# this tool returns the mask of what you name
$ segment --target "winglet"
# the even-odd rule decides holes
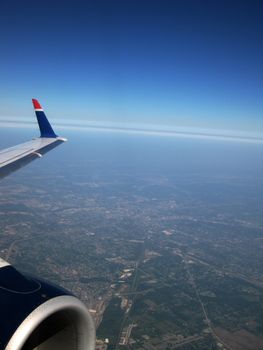
[[[44,138],[56,138],[57,136],[54,132],[54,131],[49,122],[40,104],[37,99],[32,99],[33,104],[37,119],[40,131],[40,136]]]

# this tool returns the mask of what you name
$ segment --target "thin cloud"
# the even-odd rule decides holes
[[[68,120],[60,120],[56,119],[52,124],[56,128],[70,130],[86,131],[91,132],[113,132],[118,133],[139,134],[157,136],[191,138],[204,139],[217,140],[232,141],[254,143],[263,143],[263,133],[249,133],[245,134],[244,132],[228,130],[207,129],[183,127],[172,127],[156,125],[136,124],[112,123],[107,122],[89,121],[78,120],[71,124]],[[2,117],[0,120],[0,127],[5,128],[32,128],[36,126],[36,122],[34,122],[30,119],[17,120],[17,118],[6,118]]]

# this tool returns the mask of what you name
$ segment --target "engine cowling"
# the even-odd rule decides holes
[[[47,350],[87,350],[94,350],[95,346],[95,328],[91,317],[83,303],[67,291],[50,283],[37,278],[25,275],[19,272],[12,266],[0,258],[0,349],[11,350],[27,350],[32,349]]]

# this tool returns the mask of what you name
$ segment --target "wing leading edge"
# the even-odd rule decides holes
[[[40,137],[13,147],[5,149],[0,152],[0,179],[4,178],[4,177],[26,165],[37,158],[41,158],[44,154],[66,141],[66,139],[56,135],[45,114],[40,104],[36,99],[32,99],[33,104],[37,119],[39,127],[40,133]]]

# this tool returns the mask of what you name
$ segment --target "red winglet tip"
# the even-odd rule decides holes
[[[42,109],[41,105],[39,104],[38,100],[34,99],[32,99],[33,105],[35,110],[36,109]]]

